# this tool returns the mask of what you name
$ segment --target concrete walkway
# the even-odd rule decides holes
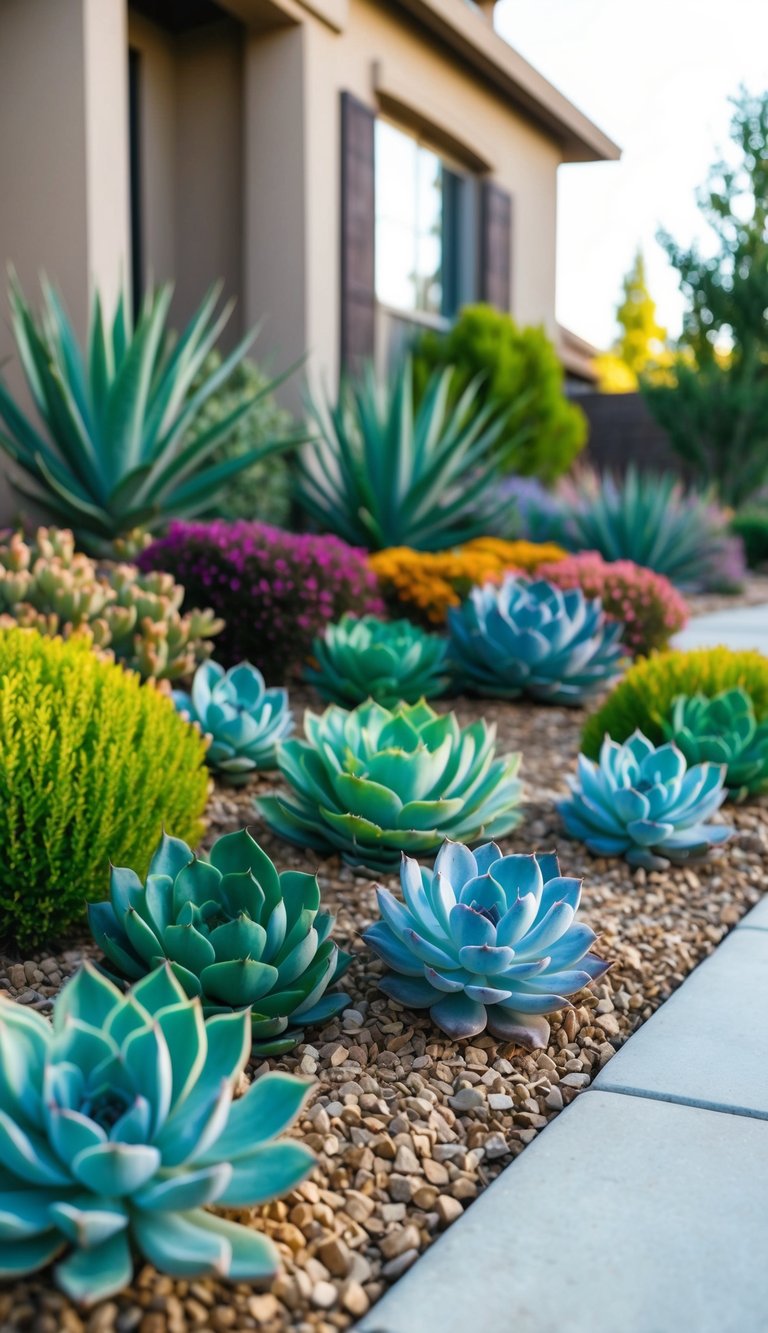
[[[766,1333],[768,1327],[768,922],[768,898],[756,908],[609,1062],[592,1085],[557,1117],[357,1326],[359,1333],[676,1333]],[[697,618],[675,643],[682,648],[724,645],[768,651],[768,604]]]

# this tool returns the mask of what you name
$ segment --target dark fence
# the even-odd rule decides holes
[[[670,470],[680,473],[685,472],[677,455],[673,450],[666,433],[658,424],[650,412],[643,397],[639,393],[609,394],[589,392],[573,396],[573,400],[584,410],[589,422],[589,438],[584,457],[595,466],[621,472],[631,464],[643,470]]]

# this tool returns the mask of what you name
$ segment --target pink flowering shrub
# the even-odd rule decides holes
[[[589,551],[572,555],[560,561],[543,564],[537,570],[537,577],[545,579],[563,589],[579,588],[589,597],[600,597],[607,616],[623,624],[622,640],[634,656],[644,656],[666,647],[671,636],[686,625],[689,613],[687,603],[666,577],[630,561],[606,562],[597,552]]]
[[[226,623],[216,642],[216,659],[227,667],[247,659],[261,670],[269,683],[278,683],[298,672],[310,653],[313,638],[344,614],[384,613],[375,577],[366,567],[367,554],[332,536],[298,535],[254,521],[200,523],[173,521],[166,536],[153,542],[137,559],[142,570],[157,569],[177,574],[190,605],[195,605],[199,590],[205,590],[205,600]]]

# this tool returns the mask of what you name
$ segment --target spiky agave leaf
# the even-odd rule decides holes
[[[295,1141],[274,1142],[299,1112],[310,1085],[287,1074],[266,1074],[234,1103],[232,1094],[246,1063],[250,1047],[246,1013],[221,1014],[205,1022],[198,1000],[189,1000],[168,966],[155,969],[124,994],[87,963],[57,997],[52,1025],[37,1013],[0,997],[0,1048],[4,1054],[0,1087],[0,1278],[21,1277],[55,1260],[54,1280],[73,1300],[87,1306],[116,1294],[131,1281],[134,1251],[171,1276],[265,1279],[277,1272],[279,1255],[266,1236],[208,1212],[211,1203],[227,1208],[261,1203],[294,1188],[313,1167],[311,1151]]]

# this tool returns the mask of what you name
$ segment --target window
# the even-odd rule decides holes
[[[448,319],[454,315],[460,303],[474,297],[474,250],[471,215],[475,193],[473,180],[452,169],[435,151],[386,121],[377,120],[375,132],[375,209],[376,298],[382,305],[403,312]]]

